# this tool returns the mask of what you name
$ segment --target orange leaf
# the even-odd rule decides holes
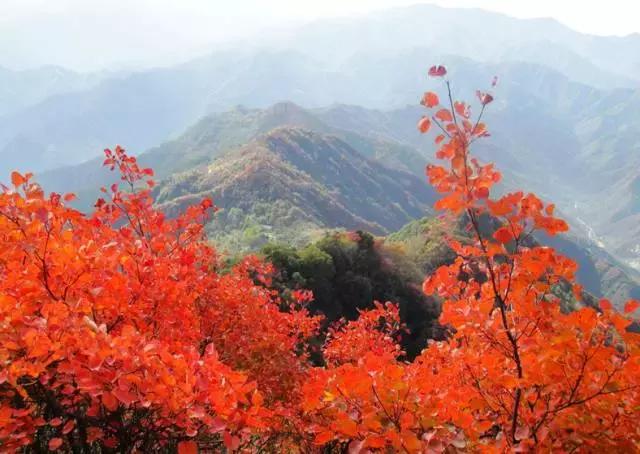
[[[509,229],[505,227],[500,227],[494,234],[494,238],[499,242],[503,244],[504,244],[508,243],[514,239],[512,234],[510,230]]]
[[[612,310],[612,305],[609,300],[605,299],[601,299],[599,304],[601,309],[604,311],[608,311]]]
[[[61,447],[63,443],[63,440],[60,438],[53,438],[49,441],[48,446],[49,450],[54,451]]]
[[[421,133],[425,133],[428,132],[431,126],[431,122],[428,117],[424,117],[419,121],[418,126],[418,128]]]
[[[368,437],[367,437],[365,441],[365,447],[372,448],[382,448],[386,445],[386,441],[384,437],[382,436],[377,435],[373,435]]]
[[[16,187],[22,186],[23,184],[27,182],[26,178],[16,171],[11,172],[11,178],[12,184]]]
[[[314,443],[319,445],[323,445],[330,441],[333,437],[332,433],[328,431],[324,431],[317,434],[314,440]]]
[[[412,414],[408,412],[406,412],[401,415],[399,422],[402,429],[409,429],[413,426],[414,422],[414,418]]]
[[[640,302],[639,302],[635,300],[631,300],[626,303],[624,307],[624,311],[625,313],[629,313],[633,312],[640,307]]]
[[[340,431],[345,435],[349,437],[353,437],[357,435],[358,431],[356,422],[351,419],[345,418],[336,423],[336,430]]]
[[[196,442],[192,441],[183,441],[179,443],[178,444],[177,448],[178,454],[197,454],[198,452],[198,446]]]
[[[453,117],[451,113],[448,109],[441,109],[435,114],[436,118],[444,122],[453,120]]]
[[[262,406],[264,401],[263,396],[256,390],[251,397],[251,401],[253,405],[258,406]]]
[[[423,97],[421,103],[425,106],[429,108],[436,107],[439,103],[439,99],[437,95],[435,93],[431,92],[426,92]]]

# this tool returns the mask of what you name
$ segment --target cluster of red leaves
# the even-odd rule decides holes
[[[73,196],[45,195],[39,186],[31,182],[32,175],[12,174],[12,188],[3,187],[0,197],[0,400],[0,451],[11,451],[27,445],[72,450],[105,449],[149,451],[164,446],[189,446],[187,440],[196,439],[203,446],[241,447],[264,435],[278,418],[276,401],[299,386],[308,360],[299,345],[315,333],[318,321],[300,307],[281,312],[279,300],[256,280],[270,272],[257,260],[246,260],[227,274],[220,274],[216,254],[204,239],[204,224],[214,206],[209,199],[171,220],[152,207],[150,169],[139,169],[135,159],[119,148],[106,151],[105,165],[119,169],[127,192],[114,184],[96,204],[95,212],[88,217],[65,205]],[[289,395],[285,402],[296,402]]]
[[[375,301],[373,309],[366,311],[359,311],[359,317],[354,321],[342,322],[330,327],[323,351],[325,361],[331,366],[336,366],[347,363],[355,363],[368,353],[387,360],[393,360],[403,354],[397,342],[402,326],[398,307],[388,301],[385,305]]]

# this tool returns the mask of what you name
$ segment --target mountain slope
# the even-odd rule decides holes
[[[215,160],[209,165],[169,177],[157,190],[157,202],[171,213],[206,195],[211,196],[222,209],[211,225],[212,236],[229,245],[247,240],[245,246],[254,247],[268,241],[285,239],[290,242],[303,241],[314,230],[329,228],[364,229],[377,234],[384,234],[427,212],[435,199],[433,191],[419,179],[408,173],[387,167],[364,156],[339,138],[294,127],[281,127],[273,130]],[[238,231],[246,238],[237,238]]]
[[[233,149],[243,145],[260,135],[280,126],[302,127],[315,132],[337,136],[361,153],[386,165],[403,170],[413,171],[424,168],[424,159],[418,151],[411,147],[393,140],[386,140],[381,137],[366,137],[357,132],[328,125],[320,118],[317,112],[308,110],[290,102],[282,102],[265,109],[251,109],[239,107],[227,112],[209,115],[202,118],[177,138],[145,151],[138,156],[140,163],[153,168],[157,178],[162,179],[174,173],[188,170],[199,165],[203,165]],[[95,199],[98,187],[108,185],[112,182],[113,174],[101,166],[102,158],[97,158],[81,164],[57,169],[38,175],[38,180],[46,187],[59,192],[75,192],[85,205]]]
[[[575,261],[578,265],[576,280],[592,297],[599,298],[608,297],[620,310],[629,298],[640,298],[640,282],[611,256],[585,242],[562,235],[554,237],[545,236],[539,239],[541,243],[553,247],[561,253]],[[446,245],[446,237],[451,233],[441,221],[435,218],[423,218],[411,222],[387,237],[385,241],[390,245],[401,245],[404,252],[419,268],[423,274],[429,274],[445,261],[454,259],[454,252]],[[464,241],[465,232],[458,232],[459,237]]]

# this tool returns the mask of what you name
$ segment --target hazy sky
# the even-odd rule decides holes
[[[259,40],[259,30],[282,27],[318,18],[358,14],[391,7],[421,3],[421,0],[0,0],[0,65],[16,68],[52,64],[83,70],[143,66],[186,59],[212,48],[215,43],[240,39]],[[433,0],[428,2],[451,7],[476,7],[501,12],[518,17],[553,17],[575,29],[586,33],[622,35],[640,31],[640,0]]]

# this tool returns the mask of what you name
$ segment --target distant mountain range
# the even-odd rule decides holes
[[[17,71],[6,68],[0,67],[0,118],[16,113],[24,109],[37,104],[53,96],[88,90],[93,88],[102,81],[116,74],[106,71],[86,74],[68,70],[57,66],[46,66],[35,69]]]
[[[578,33],[550,19],[524,20],[479,10],[443,8],[430,5],[417,5],[348,18],[318,21],[276,36],[265,36],[260,45],[252,49],[240,46],[172,67],[151,69],[131,74],[107,74],[85,75],[50,67],[24,72],[0,71],[0,100],[15,98],[0,109],[0,154],[5,159],[20,145],[31,151],[17,164],[38,171],[81,162],[97,155],[106,144],[120,142],[134,149],[144,150],[178,134],[205,114],[228,110],[239,104],[263,108],[283,100],[289,100],[310,108],[342,103],[384,110],[399,108],[415,103],[425,85],[424,68],[434,62],[449,64],[460,87],[474,89],[487,83],[495,73],[503,80],[500,96],[511,95],[525,108],[530,105],[528,98],[541,85],[557,91],[557,99],[550,100],[550,112],[539,110],[540,115],[576,108],[576,85],[581,99],[593,106],[610,102],[612,97],[628,105],[627,110],[638,110],[638,99],[623,89],[637,90],[640,83],[640,34],[621,38],[591,36]],[[0,173],[6,173],[8,164],[0,164]]]

